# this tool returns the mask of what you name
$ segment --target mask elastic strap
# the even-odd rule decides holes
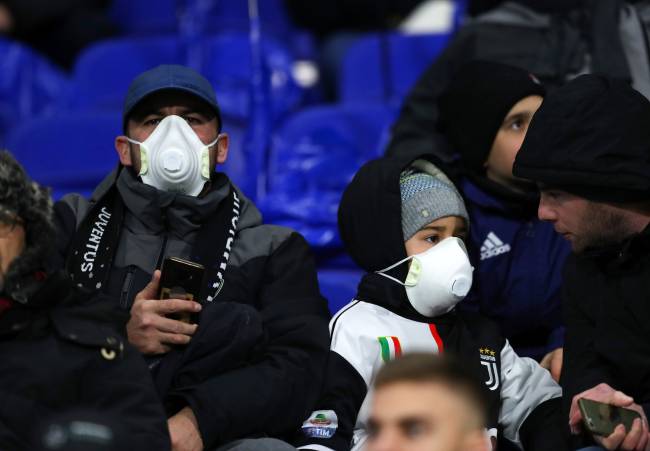
[[[406,286],[405,283],[392,276],[385,273],[387,271],[389,271],[394,268],[413,258],[412,256],[409,256],[383,269],[374,272],[393,281],[403,286]]]
[[[215,139],[210,143],[206,145],[205,145],[208,149],[216,144],[223,135],[224,134],[219,133]]]
[[[142,143],[125,136],[126,140],[131,143],[134,144],[141,145]]]

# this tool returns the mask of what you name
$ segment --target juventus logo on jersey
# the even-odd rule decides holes
[[[496,362],[496,352],[490,349],[486,348],[480,348],[481,365],[485,367],[487,371],[487,379],[485,383],[489,390],[493,391],[498,389],[500,376],[498,373],[498,370]]]

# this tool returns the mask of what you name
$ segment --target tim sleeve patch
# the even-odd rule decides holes
[[[303,423],[302,428],[303,433],[306,437],[326,439],[332,438],[335,434],[338,427],[338,418],[336,414],[333,410],[319,410],[313,412],[307,420]]]

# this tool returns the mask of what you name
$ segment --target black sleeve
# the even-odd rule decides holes
[[[561,398],[553,398],[538,405],[528,416],[522,425],[519,432],[524,451],[560,451],[569,449],[567,430],[567,421],[563,421]]]
[[[81,398],[85,405],[98,412],[104,412],[111,418],[119,419],[125,427],[133,450],[140,449],[170,450],[171,446],[166,417],[162,404],[154,387],[147,367],[137,351],[125,342],[122,355],[109,360],[97,349],[97,356],[86,370],[82,379],[85,383],[79,388]]]
[[[421,76],[404,101],[399,116],[392,129],[392,136],[386,151],[387,155],[402,155],[406,154],[416,156],[425,153],[433,154],[443,163],[450,164],[453,158],[453,153],[442,134],[437,129],[438,113],[437,100],[445,89],[454,73],[473,55],[472,45],[473,39],[473,34],[471,26],[467,26],[460,30],[444,51]]]
[[[319,292],[315,266],[307,244],[300,235],[294,233],[268,257],[264,257],[264,281],[258,292],[258,304],[267,338],[267,346],[262,359],[255,364],[219,375],[183,393],[183,398],[197,417],[201,434],[206,447],[238,438],[263,435],[278,437],[289,437],[315,405],[320,391],[329,345],[328,321],[329,315],[326,302]]]
[[[316,409],[304,422],[294,444],[301,449],[311,449],[308,445],[320,445],[336,451],[349,451],[358,414],[367,393],[367,386],[362,377],[346,359],[334,351],[330,351],[322,396],[317,404]]]
[[[599,309],[599,305],[594,305],[592,298],[577,291],[581,279],[577,271],[578,260],[572,254],[568,259],[565,267],[563,291],[564,317],[566,329],[563,364],[560,382],[563,388],[564,412],[567,421],[572,398],[577,394],[601,383],[613,384],[611,379],[595,349],[594,342],[598,332],[595,328],[595,320],[594,316]]]

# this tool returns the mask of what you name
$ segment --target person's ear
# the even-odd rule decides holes
[[[229,145],[229,136],[225,133],[221,133],[218,140],[216,144],[216,160],[217,164],[224,164],[227,160]]]
[[[121,135],[115,138],[115,148],[118,154],[120,161],[123,166],[132,166],[133,162],[131,156],[130,148],[130,144],[125,135]]]

